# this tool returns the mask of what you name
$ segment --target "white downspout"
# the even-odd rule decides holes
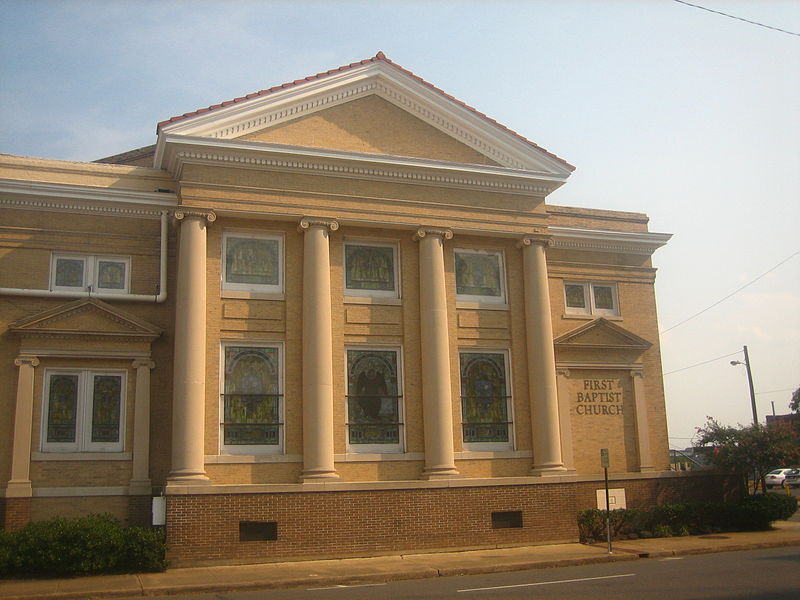
[[[139,294],[95,293],[88,291],[70,291],[12,288],[0,288],[0,295],[43,297],[54,297],[77,298],[91,297],[103,300],[116,300],[138,302],[144,302],[163,303],[167,297],[167,276],[168,242],[167,211],[161,211],[160,221],[161,225],[159,273],[159,291],[158,295]]]

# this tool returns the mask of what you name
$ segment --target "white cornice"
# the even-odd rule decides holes
[[[0,180],[0,205],[24,209],[58,211],[102,213],[110,213],[120,216],[149,217],[158,217],[162,210],[177,207],[177,195],[170,192],[147,192],[109,188],[101,188],[77,185],[11,180]]]
[[[572,171],[562,161],[448,97],[441,92],[422,83],[396,67],[380,61],[376,61],[299,83],[258,96],[162,125],[159,134],[176,134],[227,139],[238,137],[359,98],[376,95],[392,103],[439,130],[501,164],[508,167],[546,172],[566,178]],[[161,165],[160,144],[156,151],[156,165]]]
[[[649,232],[630,232],[601,230],[559,226],[549,226],[548,231],[553,237],[552,248],[563,249],[640,254],[649,255],[668,242],[672,234]]]
[[[395,182],[440,187],[445,187],[542,196],[549,194],[565,182],[566,176],[485,165],[472,165],[427,159],[321,149],[237,140],[226,140],[169,134],[160,138],[162,166],[177,179],[181,180],[183,167],[188,164],[217,165],[248,169],[303,173],[326,176]]]

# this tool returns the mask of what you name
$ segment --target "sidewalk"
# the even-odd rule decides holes
[[[609,555],[605,544],[586,546],[578,543],[442,553],[412,554],[382,557],[276,563],[252,565],[171,569],[164,573],[89,577],[69,579],[17,580],[0,582],[0,600],[57,599],[85,599],[91,597],[110,597],[209,592],[231,590],[313,587],[485,573],[695,554],[800,545],[800,521],[783,521],[775,524],[775,529],[768,531],[635,540],[615,542],[613,546],[614,553]]]

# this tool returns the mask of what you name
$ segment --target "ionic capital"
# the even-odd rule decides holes
[[[546,248],[552,245],[552,236],[544,233],[534,233],[525,235],[516,245],[520,248],[524,246],[540,245]]]
[[[209,223],[214,222],[217,217],[213,211],[204,209],[188,207],[190,208],[182,208],[175,210],[174,215],[175,219],[179,221],[189,217],[200,218],[204,219]]]
[[[570,369],[565,367],[557,367],[556,370],[557,375],[563,377],[570,377]]]
[[[27,366],[34,367],[39,366],[40,362],[38,358],[34,356],[29,356],[23,355],[14,359],[14,363],[16,367]]]
[[[643,369],[634,369],[630,371],[630,375],[632,379],[636,377],[644,379],[644,373]]]
[[[331,231],[335,231],[339,229],[339,223],[333,219],[327,219],[319,217],[303,217],[300,222],[298,228],[299,232],[304,232],[314,226],[325,227]]]
[[[452,230],[446,228],[424,227],[419,227],[414,236],[414,240],[417,241],[429,235],[434,236],[440,236],[444,240],[449,240],[453,238],[453,234]]]
[[[135,369],[143,368],[147,368],[151,370],[155,368],[155,362],[149,359],[137,359],[133,361],[132,366]]]

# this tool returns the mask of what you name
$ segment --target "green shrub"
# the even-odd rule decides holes
[[[0,578],[28,576],[45,576],[58,577],[93,574],[162,571],[166,568],[164,534],[159,530],[138,527],[124,528],[111,515],[91,515],[86,517],[71,520],[59,518],[29,524],[25,529],[13,532],[0,532]]]
[[[776,494],[748,496],[736,503],[693,503],[657,506],[647,508],[614,510],[610,512],[612,538],[619,539],[634,534],[638,537],[666,537],[730,531],[749,531],[769,529],[771,522],[790,518],[797,510],[798,500],[794,497]],[[591,509],[578,512],[578,521],[581,542],[606,540],[606,513],[602,510]]]

